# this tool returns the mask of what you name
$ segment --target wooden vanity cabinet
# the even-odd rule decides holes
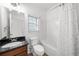
[[[27,56],[27,45],[22,46],[17,48],[13,48],[15,49],[10,50],[0,53],[0,56]]]

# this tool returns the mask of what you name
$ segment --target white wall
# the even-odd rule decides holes
[[[24,5],[23,6],[25,10],[25,33],[26,39],[28,42],[28,37],[39,37],[37,38],[41,41],[46,39],[46,11],[44,10],[42,10],[38,8],[36,8],[29,6],[25,5],[27,6]],[[35,16],[35,17],[39,17],[39,31],[37,32],[29,32],[28,29],[28,15]],[[28,48],[28,53],[30,53],[29,49]]]
[[[42,10],[38,8],[36,8],[29,6],[24,6],[26,10],[27,15],[26,16],[25,23],[26,21],[25,25],[26,23],[25,27],[26,25],[26,31],[25,29],[26,33],[26,37],[30,37],[37,36],[39,40],[40,39],[41,40],[46,39],[46,35],[45,37],[46,33],[46,27],[45,29],[46,25],[46,21],[45,17],[46,19],[45,14],[46,16],[45,12],[46,14],[45,10]],[[37,32],[28,32],[28,15],[35,16],[35,17],[39,17],[40,18],[39,21],[39,26],[40,24],[39,31]]]

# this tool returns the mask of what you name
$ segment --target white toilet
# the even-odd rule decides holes
[[[44,54],[44,50],[43,46],[39,44],[39,41],[37,37],[34,37],[30,38],[32,48],[32,52],[34,56],[42,56]]]

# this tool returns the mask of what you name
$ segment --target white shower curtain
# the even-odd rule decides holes
[[[48,46],[50,46],[52,49],[50,49],[52,52],[51,52],[48,50],[50,53],[48,54],[52,53],[50,54],[55,53],[57,54],[55,55],[64,55],[65,56],[74,55],[74,49],[73,36],[72,37],[73,33],[72,27],[73,28],[72,24],[73,20],[72,13],[72,4],[63,4],[65,5],[61,4],[63,5],[57,7],[54,9],[49,10],[47,14],[47,39],[46,39]],[[53,50],[52,50],[53,48],[56,52],[53,52]]]
[[[73,28],[72,21],[73,23],[72,10],[72,4],[64,4],[64,6],[61,6],[63,10],[63,11],[64,19],[62,15],[61,19],[62,17],[63,19],[61,21],[60,29],[60,33],[61,45],[62,45],[61,48],[62,49],[61,54],[66,56],[73,55],[74,55],[74,48],[73,35],[72,37],[73,33],[73,29],[71,28]]]
[[[79,20],[78,17],[79,13],[78,15],[79,9],[78,8],[79,4],[76,3],[71,6],[73,6],[72,11],[72,16],[73,20],[72,25],[73,23],[73,29],[72,27],[73,31],[73,35],[74,47],[74,55],[78,56],[77,55],[79,56],[79,34],[78,23],[79,25],[78,20]]]

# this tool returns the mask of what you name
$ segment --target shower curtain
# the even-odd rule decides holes
[[[61,50],[62,48],[61,55],[67,56],[71,56],[74,55],[74,46],[73,33],[73,22],[72,24],[73,20],[73,11],[72,7],[73,7],[71,3],[69,4],[64,4],[64,6],[62,6],[63,11],[64,19],[62,19],[60,29],[60,38],[62,42],[60,43],[62,43],[61,46],[62,44]],[[63,18],[62,16],[61,18]]]
[[[72,16],[73,20],[72,24],[73,28],[72,27],[73,31],[73,35],[74,47],[74,54],[75,56],[79,56],[79,32],[78,25],[79,27],[78,23],[79,25],[78,21],[79,9],[78,10],[79,6],[78,8],[79,4],[77,3],[72,4],[73,7],[72,8]]]
[[[49,47],[47,49],[46,45],[45,48],[47,52],[48,55],[51,55],[52,53],[52,56],[54,52],[55,54],[53,55],[59,55],[63,56],[61,55],[65,56],[74,55],[74,42],[73,38],[74,40],[73,33],[73,13],[71,12],[73,12],[72,8],[72,4],[68,4],[64,3],[66,4],[61,4],[61,5],[53,9],[51,7],[51,10],[48,10],[47,15],[47,38],[45,42],[48,44],[45,44]]]

